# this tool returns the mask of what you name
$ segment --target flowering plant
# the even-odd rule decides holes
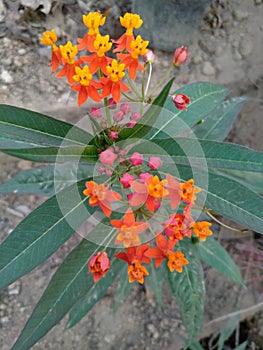
[[[59,78],[66,77],[71,89],[78,93],[78,105],[84,104],[89,99],[104,103],[104,108],[93,106],[76,126],[35,112],[6,105],[0,107],[1,152],[20,158],[50,164],[21,172],[0,186],[0,193],[32,193],[50,197],[23,220],[3,242],[0,247],[0,288],[5,287],[40,264],[52,254],[77,231],[83,238],[65,259],[55,274],[12,349],[29,349],[70,311],[68,326],[73,327],[106,292],[118,276],[115,300],[126,298],[134,283],[145,284],[162,305],[162,280],[167,280],[172,293],[177,298],[189,343],[197,337],[201,328],[205,294],[202,261],[217,269],[239,284],[244,282],[238,268],[223,247],[212,236],[212,221],[220,222],[217,216],[224,216],[247,228],[263,234],[262,189],[254,181],[255,176],[263,173],[263,153],[237,145],[223,142],[246,98],[242,97],[224,100],[229,92],[224,88],[210,83],[194,83],[170,94],[175,69],[187,60],[189,51],[184,47],[176,48],[171,68],[159,83],[150,92],[150,84],[155,56],[141,36],[134,37],[133,29],[138,29],[143,22],[139,15],[127,13],[119,19],[126,32],[117,40],[110,40],[109,35],[101,36],[99,29],[107,19],[97,11],[83,16],[83,22],[88,28],[87,34],[74,45],[69,41],[64,45],[56,46],[57,38],[54,30],[46,31],[40,40],[45,45],[50,45],[52,50],[51,70]],[[138,71],[142,81],[138,89]],[[123,279],[122,269],[128,273]]]

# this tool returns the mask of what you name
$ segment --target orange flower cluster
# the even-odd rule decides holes
[[[115,256],[128,264],[128,271],[129,281],[132,282],[136,280],[140,283],[144,283],[144,278],[149,274],[146,267],[142,264],[149,264],[153,258],[157,269],[166,260],[169,271],[181,273],[184,265],[189,263],[184,254],[177,249],[177,243],[186,237],[190,238],[194,235],[203,241],[213,233],[210,229],[211,223],[204,221],[195,222],[191,214],[192,208],[195,204],[196,194],[200,192],[199,188],[194,186],[194,180],[190,179],[182,184],[169,174],[163,179],[142,170],[143,156],[138,153],[134,153],[130,158],[126,158],[124,162],[124,175],[118,179],[123,196],[116,192],[109,189],[108,185],[98,184],[93,181],[86,181],[86,188],[83,192],[89,199],[90,206],[99,206],[106,216],[110,218],[112,211],[110,202],[124,200],[129,206],[123,218],[118,220],[114,219],[110,220],[110,224],[116,229],[114,236],[116,245],[121,245],[126,249]],[[154,246],[150,246],[150,242],[142,245],[140,235],[148,230],[154,233],[154,227],[151,227],[148,219],[154,220],[155,214],[161,206],[168,205],[173,211],[180,206],[184,208],[181,214],[176,212],[170,214],[168,218],[163,214],[163,232],[156,232]],[[92,269],[89,261],[89,266],[90,272],[95,273],[94,278],[95,283],[101,277],[105,276],[105,271],[101,266],[99,260],[96,266],[96,270]],[[157,157],[148,161],[148,167],[152,169],[156,169],[157,165],[161,166],[161,160]],[[106,254],[106,249],[101,253]],[[160,213],[157,217],[159,221]],[[136,175],[128,174],[131,172]]]
[[[51,46],[52,50],[52,73],[56,71],[61,64],[63,66],[56,76],[58,78],[66,77],[72,89],[78,93],[78,105],[84,104],[88,97],[99,103],[102,98],[112,97],[116,103],[120,102],[121,91],[127,92],[131,89],[122,81],[125,75],[127,70],[132,80],[136,79],[137,69],[142,71],[146,68],[139,63],[139,57],[145,55],[148,51],[148,41],[144,41],[139,34],[135,39],[133,32],[133,28],[139,29],[143,22],[138,14],[127,13],[119,19],[121,24],[127,31],[117,40],[110,41],[110,35],[101,36],[99,28],[105,24],[106,18],[99,12],[91,12],[87,15],[83,15],[83,23],[89,29],[83,38],[78,38],[78,45],[74,45],[69,40],[66,45],[56,46],[57,36],[54,30],[44,32],[43,37],[39,39],[43,44]],[[118,52],[116,60],[107,55],[112,48],[113,43],[117,46],[112,52]],[[78,52],[85,49],[86,54],[77,58]]]

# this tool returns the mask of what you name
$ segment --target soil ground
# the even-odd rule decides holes
[[[220,0],[212,2],[189,49],[190,55],[189,63],[181,67],[174,88],[196,81],[209,81],[229,87],[233,96],[248,95],[250,98],[235,122],[229,140],[263,151],[262,131],[263,105],[263,22],[263,3],[259,0]],[[50,53],[48,49],[39,45],[38,38],[44,30],[54,27],[63,42],[77,37],[83,11],[80,5],[81,1],[64,1],[55,7],[52,14],[47,15],[21,7],[20,1],[0,1],[0,102],[31,109],[74,123],[84,112],[84,108],[77,108],[76,96],[69,94],[68,84],[62,79],[55,79],[47,65]],[[181,348],[182,344],[180,337],[183,333],[176,303],[165,290],[164,308],[160,309],[155,302],[141,286],[134,286],[132,293],[115,315],[112,310],[112,301],[113,289],[108,290],[107,294],[75,328],[65,331],[65,319],[58,325],[35,346],[34,350],[49,349],[103,349],[107,350],[122,349],[176,350]],[[226,230],[220,230],[220,238],[242,270],[247,286],[247,290],[235,285],[214,270],[206,268],[206,278],[207,296],[204,326],[202,336],[211,340],[232,313],[239,313],[240,319],[244,321],[236,331],[237,344],[244,338],[249,340],[248,349],[263,349],[263,324],[262,271],[256,267],[257,258],[262,252],[261,240],[252,232],[245,236],[236,235]],[[0,292],[0,349],[8,350],[20,332],[54,272],[70,249],[80,238],[74,236],[67,244],[34,271]],[[4,239],[25,215],[42,202],[43,198],[35,196],[20,196],[11,195],[0,197],[0,240]],[[20,170],[32,167],[33,163],[16,159],[0,154],[0,179],[4,182]],[[172,54],[154,49],[157,59],[154,65],[153,85],[157,82],[170,65]],[[113,5],[109,29],[117,37],[116,9]],[[232,341],[227,349],[233,349],[236,341]]]

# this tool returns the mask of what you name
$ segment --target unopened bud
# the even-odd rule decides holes
[[[185,62],[188,58],[189,55],[188,52],[187,48],[183,46],[177,48],[174,53],[174,57],[173,62],[174,66],[178,67],[179,66]]]

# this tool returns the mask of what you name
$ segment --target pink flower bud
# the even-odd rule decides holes
[[[143,173],[142,172],[139,176],[140,181],[144,183],[149,176],[151,176],[151,174],[147,172]]]
[[[130,184],[133,180],[134,182],[134,176],[131,175],[127,173],[125,174],[124,174],[120,180],[121,185],[122,184],[124,188],[129,188],[130,186]]]
[[[92,256],[88,262],[89,273],[92,273],[93,275],[94,282],[96,283],[100,278],[105,276],[110,267],[110,261],[106,252],[100,252]]]
[[[136,121],[140,121],[138,120],[142,117],[141,116],[139,112],[135,112],[131,114],[133,115],[130,116],[130,119]]]
[[[127,103],[122,103],[120,107],[120,112],[121,110],[124,114],[124,115],[128,114],[131,110],[130,103],[125,102]]]
[[[123,111],[119,110],[120,111],[115,112],[113,117],[114,121],[119,122],[123,120],[124,119],[124,115]]]
[[[129,128],[133,128],[136,124],[137,122],[134,120],[129,121],[131,122],[126,123],[126,127]]]
[[[118,139],[118,133],[115,131],[111,131],[109,136],[111,140],[115,141],[116,140]]]
[[[112,170],[108,169],[106,169],[105,174],[106,176],[110,177],[112,174]]]
[[[117,158],[117,156],[110,148],[100,153],[99,157],[100,161],[102,164],[111,166]]]
[[[102,129],[106,129],[107,127],[107,121],[108,120],[104,119],[101,121],[101,125]]]
[[[180,110],[187,110],[186,105],[190,103],[191,103],[190,98],[187,96],[183,94],[172,95],[172,100],[176,108],[178,108]]]
[[[148,167],[149,167],[153,170],[155,170],[162,165],[162,162],[160,158],[158,157],[153,157],[155,156],[151,157],[150,157],[148,161],[148,165],[147,163]]]
[[[133,193],[129,193],[128,195],[127,193],[127,199],[129,203],[133,197],[134,194]]]
[[[154,59],[155,61],[155,55],[152,50],[149,49],[147,53],[143,56],[143,61],[146,63],[151,63],[149,64],[153,63]]]
[[[160,208],[161,204],[161,202],[155,202],[154,205],[154,211],[158,210]]]
[[[139,165],[141,165],[143,162],[143,155],[139,153],[135,152],[136,153],[133,153],[129,160],[130,160],[130,161],[134,166]]]
[[[101,109],[99,108],[93,107],[92,109],[91,107],[90,115],[95,119],[97,119],[101,117],[102,116]]]
[[[98,168],[98,172],[101,174],[105,173],[105,168],[101,166],[101,167]]]
[[[174,66],[179,66],[184,63],[187,59],[189,55],[188,56],[188,51],[186,47],[182,46],[178,48],[177,48],[174,53],[174,57],[173,62]]]
[[[109,98],[107,102],[107,104],[108,108],[113,109],[115,109],[117,104],[116,103],[113,98]]]

